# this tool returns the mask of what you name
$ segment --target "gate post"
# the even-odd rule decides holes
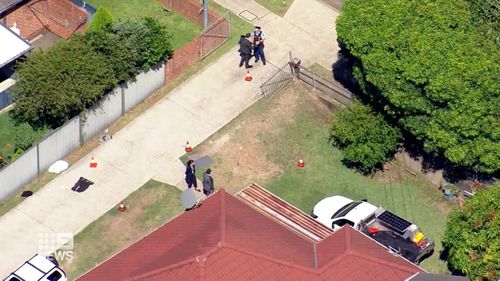
[[[290,65],[292,72],[293,73],[294,73],[297,78],[300,78],[300,67],[301,61],[300,59],[295,57],[292,61],[291,59]]]

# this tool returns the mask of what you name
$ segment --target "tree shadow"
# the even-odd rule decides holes
[[[337,81],[341,84],[347,89],[351,92],[356,95],[362,94],[362,91],[360,87],[353,74],[353,67],[357,61],[357,59],[351,56],[347,50],[339,43],[340,49],[337,56],[337,60],[332,64],[332,73],[333,79]]]
[[[449,250],[447,247],[443,247],[443,248],[440,253],[439,258],[441,260],[445,262],[447,266],[447,268],[450,272],[452,275],[461,276],[466,276],[464,273],[452,267],[450,263],[448,261],[447,263],[449,256]]]

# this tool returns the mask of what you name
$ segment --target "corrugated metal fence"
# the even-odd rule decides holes
[[[137,75],[135,80],[126,84],[116,88],[105,96],[97,106],[88,110],[87,112],[73,118],[62,126],[55,130],[46,137],[0,171],[0,203],[10,197],[21,188],[35,179],[44,171],[48,169],[54,162],[61,159],[96,135],[140,102],[164,85],[165,81],[165,70],[163,62],[161,65],[144,73]]]
[[[0,110],[1,110],[7,107],[13,103],[10,92],[10,90],[8,87],[6,90],[0,91]]]

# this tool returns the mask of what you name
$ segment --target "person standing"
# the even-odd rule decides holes
[[[186,169],[185,174],[185,180],[188,186],[188,188],[191,188],[193,185],[195,188],[195,190],[199,191],[199,189],[197,187],[197,181],[195,173],[196,171],[194,160],[188,160]]]
[[[211,175],[211,170],[209,167],[203,175],[203,182],[202,180],[203,186],[203,191],[206,196],[209,196],[214,190],[214,183],[213,179]]]
[[[246,69],[253,67],[252,65],[249,65],[249,61],[251,57],[252,50],[251,35],[252,34],[248,33],[246,34],[245,34],[244,38],[240,38],[239,45],[240,43],[240,50],[239,48],[241,58],[240,60],[239,67],[243,66],[244,63]]]
[[[263,65],[266,65],[266,60],[264,50],[264,42],[265,38],[264,31],[263,33],[260,26],[255,26],[255,29],[252,36],[254,44],[254,47],[255,63],[262,59]]]

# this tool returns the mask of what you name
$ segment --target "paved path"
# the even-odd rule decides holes
[[[184,152],[182,147],[188,139],[193,147],[203,141],[235,117],[260,97],[259,83],[273,71],[273,67],[258,65],[252,69],[253,82],[244,82],[244,70],[236,67],[239,59],[236,47],[180,86],[113,136],[112,140],[101,145],[90,154],[73,165],[66,171],[0,219],[0,277],[6,275],[39,250],[39,235],[45,233],[77,233],[108,210],[116,207],[120,201],[152,178],[175,185],[182,181],[184,167],[178,159]],[[221,0],[217,2],[239,13],[245,7],[259,14],[258,24],[262,25],[268,36],[267,51],[271,62],[279,65],[290,49],[307,64],[318,61],[327,68],[335,59],[337,49],[334,34],[334,20],[337,13],[314,0],[296,0],[284,18],[271,14],[253,1],[245,0]],[[82,176],[96,183],[83,193],[71,192],[70,187]],[[88,167],[91,154],[98,160],[98,166],[95,170]],[[310,11],[291,22],[299,12],[305,10]],[[55,241],[57,247],[65,241]],[[313,34],[321,29],[321,34]]]

